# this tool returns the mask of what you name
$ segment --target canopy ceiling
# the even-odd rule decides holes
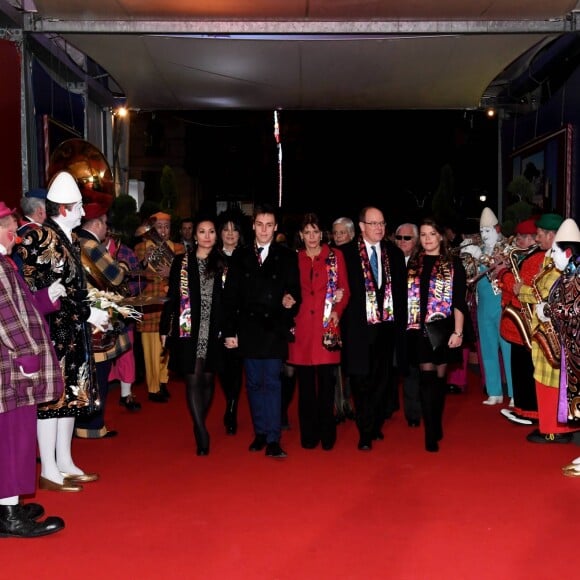
[[[524,53],[530,55],[562,34],[577,31],[576,0],[406,0],[378,0],[360,1],[338,0],[85,0],[25,0],[17,3],[23,10],[23,26],[25,33],[55,35],[99,63],[117,84],[132,108],[149,110],[158,109],[467,109],[480,107],[495,79]]]

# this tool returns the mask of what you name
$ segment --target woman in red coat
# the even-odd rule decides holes
[[[322,243],[323,235],[318,218],[313,212],[304,216],[299,234],[304,247],[298,251],[301,288],[303,300],[295,320],[295,341],[290,343],[288,362],[296,367],[299,395],[298,407],[301,444],[303,448],[314,449],[320,441],[324,450],[332,449],[336,440],[336,426],[334,418],[334,389],[341,353],[336,340],[340,318],[348,302],[350,294],[343,255],[339,250]]]

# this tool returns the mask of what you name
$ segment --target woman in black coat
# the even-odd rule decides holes
[[[196,221],[194,233],[195,245],[194,250],[174,259],[171,267],[167,297],[160,323],[160,333],[162,342],[170,354],[169,368],[185,378],[186,397],[194,428],[194,434],[197,446],[197,456],[208,456],[210,439],[205,422],[214,392],[214,375],[219,368],[220,352],[220,322],[219,318],[222,289],[222,277],[224,269],[224,260],[216,245],[217,235],[215,220],[208,218],[201,218]]]
[[[235,435],[237,431],[238,404],[241,391],[243,376],[243,360],[240,355],[238,348],[228,349],[222,343],[222,351],[223,363],[218,374],[220,383],[226,399],[226,408],[223,420],[227,435]],[[242,231],[242,212],[227,211],[221,213],[218,217],[218,246],[223,255],[226,266],[223,278],[223,285],[227,276],[227,267],[235,250],[245,244]]]

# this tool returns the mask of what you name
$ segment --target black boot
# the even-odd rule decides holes
[[[22,515],[29,519],[35,520],[43,516],[45,512],[44,508],[42,505],[35,503],[28,503],[22,504],[21,502],[20,506]]]
[[[425,434],[425,449],[430,452],[435,452],[439,451],[440,420],[437,418],[439,414],[438,410],[437,383],[436,371],[421,371],[419,380],[421,405]]]
[[[29,538],[43,536],[57,532],[64,528],[64,521],[59,517],[51,516],[39,522],[29,518],[20,505],[14,505],[10,506],[0,506],[0,537],[18,537]]]
[[[437,377],[435,385],[435,413],[434,417],[435,421],[435,434],[437,441],[441,441],[443,438],[443,434],[442,419],[444,410],[446,394],[447,394],[447,385],[445,377]]]
[[[226,435],[235,435],[237,432],[237,411],[238,401],[233,399],[227,401],[225,414],[224,417],[224,425],[226,429]]]

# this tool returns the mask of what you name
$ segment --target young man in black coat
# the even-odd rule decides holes
[[[287,457],[280,445],[281,429],[281,368],[288,355],[288,342],[293,339],[293,320],[301,301],[300,282],[297,255],[294,251],[274,241],[277,224],[276,210],[270,205],[260,205],[255,207],[253,218],[254,243],[235,250],[228,269],[224,291],[224,335],[226,348],[238,348],[244,362],[250,409],[256,438],[249,447],[250,451],[262,451],[265,447],[267,456],[278,458]]]
[[[396,347],[398,367],[401,372],[406,372],[405,335],[407,320],[407,278],[404,254],[392,242],[385,240],[385,220],[382,211],[374,207],[367,207],[360,211],[359,220],[361,234],[347,244],[340,246],[345,258],[351,295],[350,300],[341,320],[341,327],[343,334],[343,365],[350,380],[355,406],[356,421],[359,432],[359,449],[365,451],[372,450],[372,440],[383,439],[382,427],[385,420],[396,408],[398,399],[397,384],[393,377],[393,354]]]

